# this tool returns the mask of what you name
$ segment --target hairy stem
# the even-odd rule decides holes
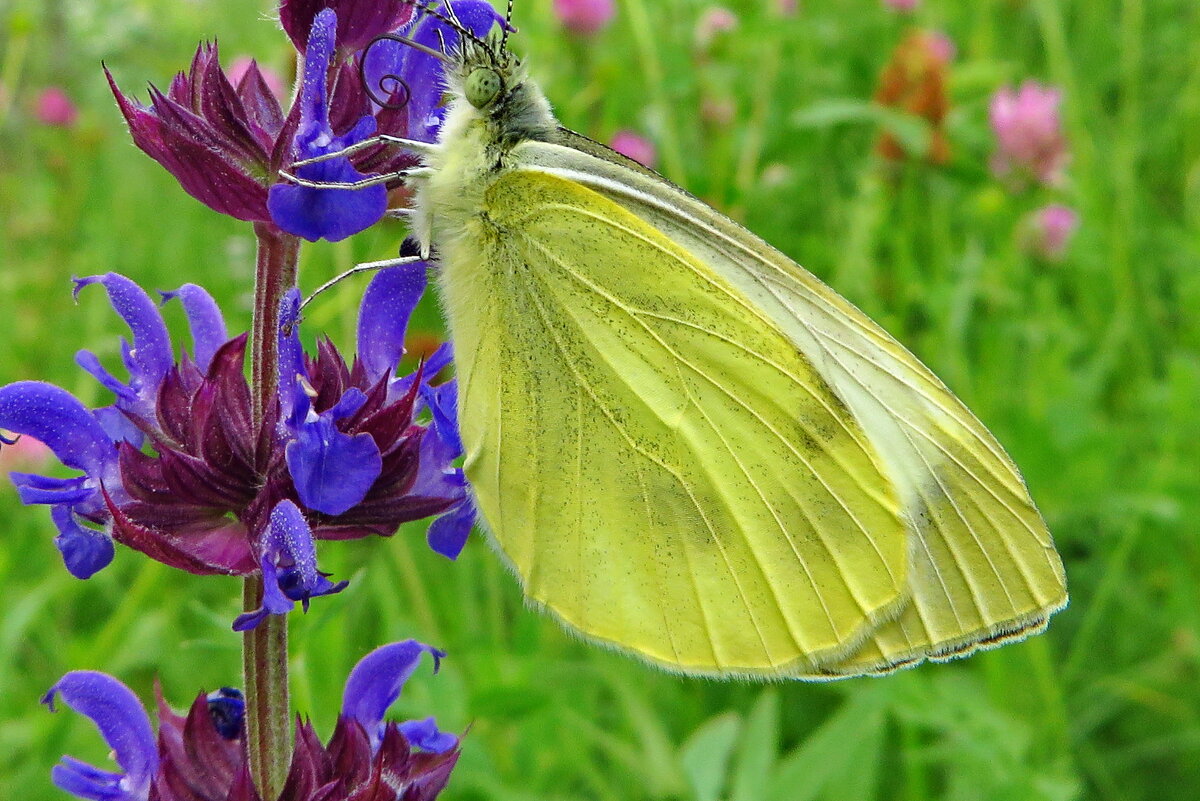
[[[277,798],[283,787],[292,753],[292,739],[288,683],[287,616],[267,615],[263,622],[243,634],[243,668],[246,697],[246,736],[252,776],[262,798],[269,800]],[[295,285],[299,242],[295,237],[282,233],[269,224],[259,223],[254,226],[258,244],[250,354],[252,406],[256,430],[277,401],[278,377],[278,335],[280,303],[287,290]],[[243,589],[243,607],[247,612],[259,608],[262,602],[263,586],[261,575],[246,577]]]

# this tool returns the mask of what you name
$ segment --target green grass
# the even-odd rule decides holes
[[[808,0],[797,18],[777,20],[762,2],[735,3],[742,25],[705,61],[693,52],[693,24],[702,4],[689,0],[624,0],[615,24],[590,45],[570,41],[554,29],[548,0],[518,2],[519,48],[568,125],[602,140],[628,126],[653,137],[665,172],[791,254],[875,317],[926,361],[994,431],[1021,467],[1064,555],[1073,601],[1043,636],[957,663],[829,685],[720,683],[676,678],[580,643],[524,607],[514,583],[479,538],[454,565],[427,551],[420,526],[406,527],[395,538],[326,547],[321,563],[352,586],[292,620],[294,704],[329,733],[347,669],[373,645],[412,635],[451,652],[439,677],[422,670],[410,683],[395,712],[471,729],[447,799],[660,799],[798,801],[805,799],[1193,799],[1200,787],[1200,334],[1200,9],[1192,0],[927,0],[915,20],[952,36],[960,51],[951,73],[953,163],[885,165],[874,155],[875,123],[842,120],[829,109],[870,98],[879,72],[907,25],[875,0]],[[202,282],[221,299],[234,328],[245,328],[253,243],[248,227],[207,212],[129,143],[98,67],[103,58],[126,88],[165,83],[201,38],[219,38],[226,60],[246,52],[285,72],[291,56],[265,1],[12,0],[0,9],[0,283],[7,311],[0,329],[0,380],[47,378],[99,405],[105,398],[71,361],[80,346],[112,357],[121,328],[97,289],[71,303],[68,276],[118,269],[152,288]],[[200,689],[238,683],[237,581],[186,576],[121,550],[113,566],[86,583],[69,578],[60,564],[45,509],[20,507],[10,489],[0,489],[3,538],[0,548],[0,798],[60,799],[47,774],[63,752],[102,762],[105,748],[85,719],[42,711],[36,700],[65,670],[94,667],[117,675],[150,700],[155,676],[178,708]],[[1064,189],[1011,193],[988,175],[987,99],[998,86],[1030,77],[1061,86],[1073,159]],[[1054,199],[1079,209],[1083,223],[1066,261],[1051,266],[1023,254],[1015,231],[1024,213]],[[310,288],[351,263],[393,254],[404,230],[384,225],[347,243],[306,248],[301,281]],[[27,112],[35,90],[49,82],[65,85],[82,106],[74,130],[39,128]],[[307,327],[350,344],[357,283],[321,299]],[[705,125],[695,112],[704,96],[725,98],[737,112],[729,125]],[[431,305],[419,322],[437,325]]]

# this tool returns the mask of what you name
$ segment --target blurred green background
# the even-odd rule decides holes
[[[805,799],[1195,799],[1200,792],[1200,366],[1200,6],[1192,0],[926,0],[913,15],[898,14],[877,0],[806,0],[789,16],[775,2],[729,2],[739,25],[701,52],[695,26],[706,5],[692,0],[620,0],[613,24],[586,42],[562,32],[547,0],[521,0],[514,42],[568,126],[605,141],[621,128],[637,130],[656,144],[661,170],[783,249],[862,307],[928,363],[993,430],[1021,467],[1063,554],[1073,601],[1042,636],[962,661],[834,684],[747,684],[681,679],[581,644],[523,606],[515,584],[479,537],[454,565],[426,549],[421,525],[403,528],[395,538],[324,547],[321,566],[352,582],[347,592],[292,617],[294,706],[329,734],[349,666],[376,644],[412,636],[450,651],[440,675],[418,671],[394,711],[399,718],[433,715],[448,729],[471,728],[447,799],[688,799],[692,801],[801,801]],[[207,211],[130,143],[99,68],[103,59],[126,90],[167,83],[201,39],[218,38],[225,63],[244,53],[287,75],[292,56],[267,0],[6,0],[0,3],[0,381],[51,379],[93,405],[109,402],[71,358],[83,346],[113,358],[122,327],[97,289],[72,302],[68,277],[117,269],[153,289],[200,281],[221,300],[234,331],[246,328],[254,243],[248,226]],[[149,701],[155,676],[178,708],[201,689],[239,683],[238,581],[192,577],[120,550],[112,567],[81,583],[62,569],[45,508],[22,508],[8,486],[0,488],[0,798],[64,798],[49,782],[49,768],[64,752],[102,764],[106,749],[87,720],[68,712],[50,716],[36,700],[66,670],[92,667],[118,675]],[[1060,88],[1071,160],[1063,187],[1018,189],[991,176],[987,101],[998,88],[1031,78]],[[866,106],[895,47],[913,27],[945,33],[958,51],[947,72],[949,162],[935,166],[921,156],[922,125]],[[310,289],[350,264],[393,254],[405,231],[388,223],[346,242],[305,247],[301,282]],[[1027,215],[1053,201],[1077,210],[1081,225],[1062,260],[1040,258],[1028,249]],[[306,326],[351,347],[358,280],[315,303]],[[43,125],[34,110],[40,91],[60,85],[79,107],[71,127]],[[886,161],[876,150],[882,124],[907,140],[910,157]],[[427,303],[418,327],[436,331],[436,310]]]

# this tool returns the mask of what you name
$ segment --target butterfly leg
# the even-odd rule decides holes
[[[384,134],[380,134],[339,150],[331,152],[294,162],[291,167],[295,168],[340,157],[347,157],[359,151],[382,144],[390,144],[397,145],[422,155],[429,155],[437,151],[439,147],[436,143],[432,143]]]
[[[380,270],[415,263],[423,260],[428,257],[410,252],[417,249],[407,238],[401,248],[401,256],[397,258],[363,263],[358,264],[329,280],[317,288],[302,302],[300,307],[301,311],[319,295],[345,279],[358,273]]]
[[[404,181],[412,179],[423,179],[428,177],[432,174],[432,170],[425,168],[415,168],[396,172],[377,175],[357,181],[349,182],[332,182],[314,181],[301,178],[284,170],[279,170],[279,175],[291,183],[300,186],[317,189],[325,189],[356,190],[372,186],[389,183],[397,180]]]

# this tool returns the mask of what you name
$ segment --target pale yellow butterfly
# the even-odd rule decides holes
[[[466,470],[487,534],[519,579],[529,600],[574,631],[673,671],[701,675],[825,679],[884,673],[928,659],[945,660],[1037,633],[1067,600],[1062,562],[1016,468],[992,435],[926,367],[858,309],[751,232],[643,166],[558,125],[545,98],[498,34],[484,42],[463,31],[462,44],[449,54],[430,52],[446,61],[451,104],[436,144],[394,139],[420,153],[414,229],[425,254],[437,253],[440,295],[456,353]]]

